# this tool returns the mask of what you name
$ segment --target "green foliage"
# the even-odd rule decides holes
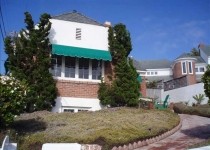
[[[98,94],[102,104],[114,106],[113,107],[125,106],[129,106],[133,107],[138,105],[138,99],[140,95],[139,90],[138,74],[135,69],[133,65],[133,62],[128,57],[132,48],[130,36],[129,32],[126,30],[126,26],[122,24],[118,24],[113,27],[109,27],[109,34],[108,38],[109,42],[109,47],[112,57],[112,63],[114,66],[114,80],[110,86],[107,86],[106,83],[101,83],[99,87],[99,91]]]
[[[202,94],[197,95],[197,94],[194,96],[193,97],[197,102],[198,105],[200,105],[205,98],[205,96],[206,95]]]
[[[146,84],[147,88],[153,89],[157,88],[157,81],[152,81],[150,82],[149,82]]]
[[[15,78],[21,81],[26,81],[29,88],[26,98],[26,112],[32,112],[36,110],[50,110],[55,103],[56,93],[56,87],[55,82],[51,75],[49,71],[51,60],[50,53],[51,55],[51,45],[48,37],[51,26],[50,20],[50,15],[46,14],[41,15],[39,23],[36,26],[34,23],[31,15],[26,11],[25,16],[26,29],[22,29],[17,37],[7,37],[5,40],[5,51],[8,55],[7,63],[5,63],[8,70]]]
[[[206,95],[209,99],[208,103],[209,103],[210,106],[210,66],[209,64],[206,68],[207,70],[205,72],[202,77],[202,81],[204,84],[204,91]]]
[[[199,51],[195,48],[193,48],[190,53],[191,56],[200,56],[200,55]]]
[[[99,83],[98,98],[99,98],[102,105],[106,106],[111,104],[111,90],[110,86],[103,81],[103,80],[102,78],[101,83]]]
[[[197,115],[205,117],[210,117],[210,106],[206,107],[205,104],[203,108],[202,105],[197,107],[186,106],[184,103],[175,103],[173,108],[174,110],[174,112],[181,114],[186,114]]]
[[[15,115],[19,115],[23,110],[25,105],[25,98],[27,91],[27,86],[14,78],[10,76],[0,76],[0,128],[3,127],[5,127],[9,125],[13,122],[14,118]]]

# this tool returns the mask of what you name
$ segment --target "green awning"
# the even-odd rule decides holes
[[[142,80],[141,76],[138,76],[137,79],[141,84]]]
[[[52,54],[67,56],[83,58],[95,59],[100,60],[111,61],[112,59],[110,52],[107,50],[101,50],[85,48],[76,47],[68,46],[53,44],[52,45]]]

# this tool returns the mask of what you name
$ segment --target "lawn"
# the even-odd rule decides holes
[[[93,143],[102,145],[104,149],[110,149],[110,147],[120,145],[155,136],[163,133],[169,130],[178,125],[179,121],[178,115],[167,110],[166,111],[152,110],[148,110],[129,108],[114,108],[110,109],[105,109],[100,111],[94,112],[65,113],[52,113],[45,111],[28,114],[24,114],[17,118],[11,130],[18,133],[17,139],[19,146],[19,150],[40,150],[43,143],[52,142],[57,142],[55,143],[64,142],[72,143],[76,142],[82,144]]]

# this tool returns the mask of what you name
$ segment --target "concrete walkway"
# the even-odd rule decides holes
[[[210,118],[208,118],[192,115],[181,114],[180,116],[182,120],[182,128],[172,135],[162,140],[155,143],[151,144],[150,145],[135,149],[136,150],[185,150],[189,147],[187,146],[193,145],[200,142],[204,141],[209,138],[210,138]]]

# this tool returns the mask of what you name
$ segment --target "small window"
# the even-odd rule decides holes
[[[151,75],[155,74],[153,73],[155,72],[151,72]]]
[[[53,55],[51,59],[51,67],[50,71],[53,76],[57,77],[61,77],[61,73],[62,63],[62,56]]]
[[[159,72],[155,72],[155,75],[159,74],[157,73]]]
[[[65,109],[62,111],[67,112],[74,112],[74,109]]]
[[[196,72],[198,72],[198,68],[196,66],[195,71]]]
[[[147,72],[147,75],[150,75],[150,72]]]
[[[193,73],[192,68],[192,62],[188,62],[189,72],[191,75]]]
[[[79,78],[84,79],[88,79],[89,77],[89,59],[80,58],[79,61]]]
[[[199,70],[201,72],[205,72],[205,71],[204,67],[200,67]]]
[[[188,73],[186,71],[186,62],[182,62],[182,73],[184,74]]]
[[[88,111],[89,110],[79,109],[78,108],[78,112],[84,111]]]
[[[81,28],[76,28],[76,38],[77,40],[81,40]]]
[[[96,59],[92,60],[92,79],[99,80],[101,79],[102,71],[102,62],[98,60],[94,60]]]
[[[74,78],[75,78],[75,73],[76,59],[72,57],[65,57],[65,77]]]

